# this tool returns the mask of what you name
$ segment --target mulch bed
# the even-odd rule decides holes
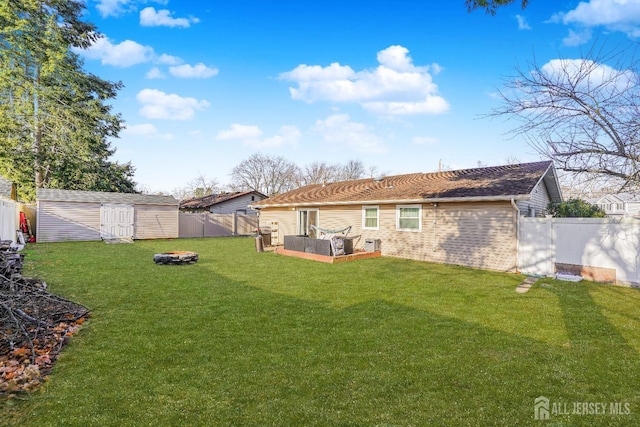
[[[52,368],[55,361],[69,338],[77,332],[80,326],[89,316],[89,310],[81,305],[46,291],[47,284],[40,280],[21,276],[24,256],[12,247],[10,241],[0,241],[0,396],[11,398],[21,393],[33,391],[45,381]]]

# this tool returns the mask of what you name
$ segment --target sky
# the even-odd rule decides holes
[[[512,119],[486,117],[501,104],[498,93],[508,78],[533,61],[542,66],[558,59],[576,59],[596,41],[612,44],[635,42],[640,35],[640,0],[531,0],[524,10],[518,1],[490,15],[481,10],[469,13],[463,1],[395,0],[318,0],[314,2],[287,0],[156,0],[86,0],[86,18],[105,36],[88,49],[80,52],[85,70],[109,81],[121,81],[125,86],[111,103],[115,114],[121,114],[126,128],[111,143],[116,152],[112,160],[132,163],[136,170],[134,180],[141,191],[170,193],[201,176],[225,186],[231,183],[231,170],[254,153],[282,157],[302,167],[316,161],[333,164],[356,160],[387,175],[436,171],[441,166],[453,169],[542,160],[522,137],[508,133],[518,125]]]

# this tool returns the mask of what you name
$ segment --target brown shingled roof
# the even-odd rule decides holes
[[[305,186],[252,204],[255,208],[274,206],[336,204],[346,204],[353,202],[418,201],[492,199],[522,199],[530,195],[536,185],[547,173],[552,166],[552,161],[540,162],[429,173],[417,173],[384,177],[380,180],[371,178],[330,183],[325,185],[317,184]]]
[[[249,194],[256,194],[265,198],[268,197],[257,191],[245,191],[243,192],[233,192],[207,195],[203,197],[184,200],[180,202],[180,209],[206,209],[212,206],[235,198]]]

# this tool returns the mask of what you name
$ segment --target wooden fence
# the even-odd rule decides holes
[[[519,269],[524,273],[552,276],[557,272],[567,272],[580,275],[586,278],[598,281],[636,285],[640,283],[640,220],[634,219],[566,218],[524,218],[520,219],[518,254]]]
[[[255,231],[258,227],[258,215],[231,214],[193,213],[179,212],[179,238],[213,237],[250,235],[255,233]]]

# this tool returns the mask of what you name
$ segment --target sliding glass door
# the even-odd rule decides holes
[[[309,237],[316,238],[317,236],[316,230],[311,227],[312,225],[317,227],[319,223],[318,218],[319,214],[318,209],[298,209],[298,235],[308,235]]]

